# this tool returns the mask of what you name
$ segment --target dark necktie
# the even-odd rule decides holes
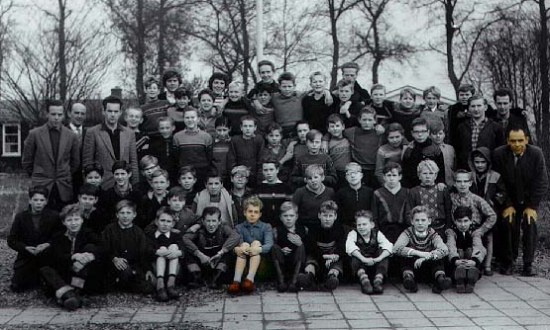
[[[524,195],[524,186],[522,178],[522,173],[520,164],[521,156],[519,155],[514,155],[514,176],[516,183],[516,200],[519,204],[523,204],[525,196]]]

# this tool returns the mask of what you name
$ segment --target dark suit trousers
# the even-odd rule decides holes
[[[518,257],[519,244],[521,231],[523,231],[522,245],[523,249],[523,261],[524,265],[533,263],[537,240],[537,226],[535,221],[529,224],[523,218],[523,212],[525,208],[516,206],[516,215],[511,224],[507,219],[503,219],[502,224],[501,240],[502,248],[502,259],[505,266],[511,265]]]

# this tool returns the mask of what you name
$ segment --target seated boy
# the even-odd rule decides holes
[[[272,248],[272,257],[274,266],[277,273],[277,291],[282,292],[288,291],[291,292],[297,292],[297,278],[305,262],[306,255],[305,248],[308,230],[304,226],[296,224],[298,216],[298,208],[293,202],[283,202],[280,208],[280,220],[282,225],[273,229],[274,240],[274,244]]]
[[[141,228],[135,226],[133,222],[136,217],[136,205],[132,202],[127,200],[123,200],[116,204],[116,212],[117,222],[108,224],[102,234],[102,244],[105,250],[106,258],[108,265],[108,269],[105,275],[108,288],[147,294],[153,292],[153,287],[151,283],[145,279],[145,275],[150,268],[150,264],[155,256],[155,252]]]
[[[183,243],[188,254],[187,260],[187,268],[192,276],[192,286],[198,287],[202,281],[203,276],[209,277],[208,286],[215,289],[219,288],[222,281],[227,273],[228,253],[234,249],[240,242],[240,235],[227,224],[222,224],[220,210],[216,207],[208,206],[203,211],[199,229],[192,228],[183,235]]]
[[[114,214],[106,214],[101,210],[95,207],[98,200],[98,196],[100,188],[96,186],[86,183],[79,190],[78,199],[78,203],[74,204],[80,208],[83,221],[85,227],[92,230],[95,234],[100,235],[106,225],[110,223]]]
[[[89,229],[82,226],[84,221],[81,215],[81,210],[78,204],[75,204],[64,207],[60,215],[65,229],[57,233],[52,237],[50,247],[45,251],[43,256],[44,266],[40,268],[40,274],[44,282],[46,291],[53,294],[60,305],[69,310],[74,310],[80,307],[82,302],[80,295],[81,290],[89,290],[90,286],[88,280],[91,269],[100,255],[101,248],[99,236]]]
[[[245,221],[243,210],[243,202],[246,198],[250,196],[252,191],[247,185],[249,181],[249,177],[251,173],[248,167],[243,165],[239,165],[232,168],[231,173],[231,187],[230,194],[233,200],[235,206],[237,218],[236,219],[236,224],[241,223]]]
[[[42,186],[38,186],[29,188],[29,209],[16,214],[9,234],[7,238],[7,243],[9,247],[17,252],[17,257],[14,263],[13,270],[13,274],[10,287],[12,291],[19,292],[36,287],[39,283],[39,269],[41,265],[40,257],[45,250],[50,246],[50,241],[53,234],[61,229],[61,222],[59,218],[59,214],[55,211],[45,208],[48,200],[48,189]]]
[[[271,225],[265,223],[260,220],[261,216],[262,202],[257,196],[251,196],[244,201],[243,206],[246,222],[237,225],[235,228],[241,237],[241,243],[233,249],[237,257],[234,279],[228,289],[228,293],[233,294],[237,294],[241,291],[245,293],[252,293],[255,289],[254,279],[261,260],[261,254],[265,255],[270,252],[273,244],[273,233]],[[244,281],[241,280],[247,263],[247,259],[249,260],[248,265],[248,273]]]
[[[436,293],[440,293],[450,287],[452,283],[450,278],[445,275],[443,260],[448,254],[448,249],[443,240],[434,229],[430,228],[431,221],[429,209],[425,206],[421,205],[416,207],[411,210],[412,220],[412,225],[403,232],[394,244],[393,253],[400,258],[402,269],[404,288],[412,292],[417,292],[418,288],[416,279],[419,278],[433,283],[432,292]]]
[[[151,241],[156,257],[155,263],[153,264],[156,276],[156,297],[158,301],[164,302],[170,299],[175,299],[179,298],[179,294],[175,288],[176,277],[180,267],[180,259],[183,255],[183,249],[182,236],[180,233],[172,231],[175,224],[175,218],[171,211],[168,207],[164,206],[157,211],[155,221],[156,227],[156,231],[146,234]],[[168,275],[168,279],[165,280],[166,275]]]
[[[356,229],[349,232],[347,236],[346,245],[346,252],[352,259],[351,264],[353,272],[357,277],[361,286],[361,291],[366,294],[370,294],[375,293],[379,294],[383,293],[383,283],[387,275],[389,261],[388,259],[393,249],[393,245],[376,227],[372,212],[365,210],[360,210],[355,213]]]
[[[310,229],[309,240],[309,244],[306,248],[307,256],[304,271],[298,278],[299,286],[309,290],[314,289],[317,283],[323,283],[324,288],[331,291],[336,289],[339,284],[339,277],[343,276],[343,258],[345,254],[345,248],[346,234],[341,224],[336,222],[338,209],[338,205],[333,200],[329,200],[322,203],[319,210],[318,217],[320,225]]]
[[[334,199],[335,193],[333,189],[324,185],[324,171],[322,167],[318,165],[310,165],[305,170],[305,179],[306,185],[297,189],[292,198],[292,202],[298,206],[299,212],[299,224],[300,224],[311,229],[319,225],[318,215],[321,204],[325,201]]]
[[[114,217],[116,204],[120,201],[124,199],[130,200],[137,204],[140,200],[142,196],[141,192],[129,182],[132,174],[130,165],[125,160],[118,160],[113,163],[112,170],[115,183],[113,187],[108,189],[102,195],[101,200],[98,200],[97,206],[111,221]]]
[[[336,192],[335,200],[339,207],[339,218],[341,223],[349,227],[353,227],[357,210],[371,210],[373,202],[374,194],[373,190],[362,183],[363,174],[361,166],[355,162],[351,162],[346,165],[345,179],[346,177],[347,184]]]
[[[224,187],[218,172],[213,168],[207,173],[206,184],[206,188],[195,195],[192,207],[192,211],[197,215],[201,215],[204,209],[209,206],[215,206],[220,210],[222,223],[234,228],[237,217],[236,208],[233,200],[230,194]]]
[[[140,228],[144,229],[150,222],[154,220],[157,210],[162,206],[167,206],[167,201],[168,189],[170,184],[168,171],[162,169],[158,169],[150,176],[150,182],[152,190],[147,192],[140,200],[138,207],[138,216],[135,222]]]
[[[448,258],[453,276],[456,284],[456,289],[458,293],[472,293],[475,285],[481,275],[480,270],[486,254],[486,250],[483,245],[480,236],[475,234],[472,229],[472,212],[470,208],[462,206],[458,206],[453,213],[454,222],[454,226],[446,230],[446,244],[449,250]]]

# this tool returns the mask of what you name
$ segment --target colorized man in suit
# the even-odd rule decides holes
[[[81,103],[74,103],[68,113],[68,121],[66,125],[72,132],[76,134],[79,140],[80,154],[82,160],[82,150],[83,138],[86,132],[86,128],[84,126],[84,121],[86,120],[86,116],[87,110],[85,105]],[[83,183],[82,166],[80,166],[78,170],[73,174],[73,188],[74,196],[76,196],[79,190]]]
[[[523,275],[528,276],[537,275],[532,265],[537,241],[537,229],[536,222],[538,218],[538,209],[541,201],[545,198],[549,184],[545,160],[542,150],[538,147],[528,144],[529,138],[521,125],[510,129],[507,135],[508,144],[495,149],[493,155],[493,167],[501,175],[508,193],[503,213],[502,230],[503,263],[501,272],[506,275],[512,275],[514,263],[518,255],[518,251],[520,235],[520,230],[523,231],[522,245],[523,249]]]
[[[73,195],[73,189],[72,176],[78,169],[80,165],[80,157],[78,137],[68,128],[63,125],[64,112],[63,103],[58,100],[48,100],[46,103],[48,123],[33,129],[25,140],[22,158],[22,166],[31,177],[33,186],[46,186],[49,192],[49,197],[48,206],[53,209],[59,210],[64,206],[72,201]]]
[[[114,181],[113,174],[111,170],[113,163],[117,160],[123,160],[130,164],[132,174],[131,179],[133,184],[137,183],[139,179],[138,163],[136,149],[135,135],[133,131],[119,124],[119,119],[122,113],[122,100],[115,96],[109,96],[102,101],[103,107],[104,122],[88,129],[84,138],[83,151],[83,167],[96,162],[100,163],[105,171],[102,184],[102,188],[106,190],[114,186]]]

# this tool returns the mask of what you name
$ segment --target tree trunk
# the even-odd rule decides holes
[[[539,51],[539,62],[541,85],[541,105],[539,109],[541,111],[542,119],[541,128],[542,130],[537,132],[541,147],[544,148],[546,157],[548,162],[550,150],[550,136],[548,133],[550,130],[550,100],[550,96],[548,46],[548,40],[549,36],[547,15],[545,3],[545,0],[538,0],[539,7],[540,21],[540,32],[538,49]]]
[[[59,22],[57,34],[58,36],[58,51],[59,73],[59,96],[61,100],[65,103],[67,95],[67,71],[65,53],[66,40],[65,31],[66,9],[66,0],[58,0],[59,10]]]
[[[244,90],[247,91],[249,82],[248,81],[249,73],[252,69],[250,62],[250,49],[249,36],[247,28],[248,28],[247,24],[246,15],[246,0],[240,0],[239,3],[239,11],[241,23],[242,36],[243,40],[243,65],[244,63],[243,78]]]
[[[458,99],[458,89],[461,83],[456,74],[454,70],[453,40],[454,38],[455,28],[453,25],[454,20],[453,15],[456,0],[445,0],[444,7],[445,5],[445,19],[446,41],[446,50],[447,64],[448,76]]]
[[[331,36],[333,45],[332,58],[331,76],[330,89],[333,90],[336,86],[338,76],[339,56],[339,41],[337,33],[337,17],[334,0],[328,0],[329,13],[331,28]]]
[[[145,39],[144,7],[144,0],[137,0],[136,16],[138,33],[137,37],[136,58],[136,75],[135,79],[136,83],[136,91],[138,99],[141,103],[145,103],[144,82],[144,77],[145,55],[146,50]]]
[[[160,0],[158,15],[158,22],[157,20],[159,34],[158,36],[157,63],[158,69],[157,69],[160,76],[163,74],[166,61],[165,43],[166,27],[166,15],[165,8],[166,0]]]

